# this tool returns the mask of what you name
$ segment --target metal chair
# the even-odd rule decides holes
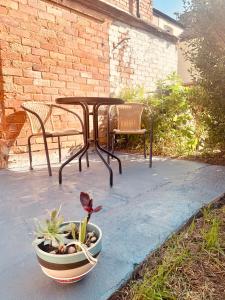
[[[117,124],[117,128],[112,130],[109,134],[112,138],[112,145],[111,143],[112,150],[112,154],[114,151],[114,147],[115,143],[116,135],[143,135],[144,154],[144,158],[146,158],[146,136],[147,130],[141,128],[141,122],[142,116],[145,106],[144,104],[138,103],[127,103],[125,104],[116,106]],[[153,133],[153,124],[151,121],[149,133],[150,135],[150,150],[149,163],[149,167],[152,167],[152,155]],[[109,146],[109,137],[108,139],[108,148]]]
[[[47,138],[53,138],[57,136],[58,140],[59,162],[61,162],[61,148],[60,137],[67,136],[78,135],[82,135],[85,139],[85,131],[83,122],[78,114],[68,109],[58,105],[53,104],[49,104],[38,102],[34,102],[30,101],[22,104],[22,108],[26,111],[30,122],[32,133],[28,138],[29,159],[30,163],[30,169],[33,170],[32,161],[31,138],[35,136],[42,136],[43,138],[48,168],[49,176],[52,176],[51,166],[50,162],[48,146],[47,142]],[[71,114],[78,119],[81,125],[81,130],[74,129],[58,130],[55,129],[52,117],[52,113],[54,109],[59,109]],[[88,166],[88,156],[86,156],[87,162]]]

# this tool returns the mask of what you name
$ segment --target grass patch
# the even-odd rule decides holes
[[[185,229],[171,237],[160,249],[155,252],[135,271],[131,280],[122,288],[113,295],[109,300],[209,300],[225,300],[225,210],[224,206],[225,200],[224,196],[217,203],[207,207],[200,212]]]

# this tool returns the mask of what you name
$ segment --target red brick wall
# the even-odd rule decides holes
[[[142,19],[148,22],[152,22],[151,21],[153,17],[153,12],[152,8],[153,10],[152,0],[140,0],[140,14]]]
[[[106,2],[124,10],[136,16],[137,11],[136,8],[136,0],[104,0],[104,2]],[[151,22],[152,18],[152,0],[141,0],[139,1],[140,5],[140,18],[146,21]]]
[[[75,1],[69,2],[73,10],[56,4],[57,0],[48,1],[40,0],[0,0],[0,94],[6,107],[10,106],[19,109],[23,101],[39,101],[54,102],[56,97],[77,95],[86,96],[108,96],[110,91],[109,68],[109,27],[111,22],[109,18],[80,5]],[[135,15],[136,15],[136,0],[103,0]],[[30,127],[27,121],[17,141],[14,150],[19,152],[27,151],[27,138],[30,133]],[[152,13],[150,4],[151,0],[140,0],[140,17],[150,22]],[[59,114],[55,116],[56,124],[63,128],[74,127],[73,120]],[[37,138],[34,142],[33,149],[38,150],[43,148],[41,139]],[[65,138],[63,140],[63,146],[69,146],[74,137]],[[56,148],[57,145],[54,140],[49,144],[49,148]]]
[[[113,5],[128,12],[131,11],[131,7],[133,6],[133,2],[136,0],[104,0],[102,1]]]
[[[5,106],[13,106],[19,109],[22,102],[31,100],[53,102],[58,96],[71,96],[75,95],[90,96],[109,96],[109,69],[108,20],[102,22],[97,13],[93,18],[93,13],[87,16],[54,4],[40,0],[0,0],[0,37],[1,45],[0,54],[2,65],[2,86],[4,94],[4,100]],[[16,146],[18,151],[27,151],[27,137],[30,131],[28,124],[26,124],[19,137]],[[58,122],[62,122],[62,127],[67,127],[74,124],[71,121],[59,115]],[[43,147],[36,143],[33,149],[37,150]],[[64,146],[70,144],[66,138],[64,138]],[[50,148],[55,148],[55,144],[49,144]],[[35,141],[41,142],[40,138]]]

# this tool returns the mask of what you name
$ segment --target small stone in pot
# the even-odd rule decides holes
[[[72,254],[77,252],[75,247],[74,246],[70,246],[67,251],[69,253],[67,254]]]
[[[91,242],[94,243],[95,243],[97,239],[94,235],[92,238],[91,236]]]

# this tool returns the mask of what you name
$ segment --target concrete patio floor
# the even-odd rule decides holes
[[[37,169],[31,172],[24,170],[9,170],[0,172],[0,218],[1,232],[0,247],[1,251],[0,262],[0,299],[9,300],[52,299],[99,300],[105,300],[127,279],[136,265],[143,261],[148,254],[162,244],[169,235],[175,231],[199,208],[221,194],[225,192],[225,167],[209,165],[195,162],[165,159],[154,159],[152,169],[148,169],[148,163],[138,156],[131,156],[121,155],[123,163],[123,175],[119,175],[116,162],[112,162],[115,172],[114,188],[109,188],[108,173],[103,164],[93,157],[89,169],[84,168],[83,173],[78,173],[78,164],[73,164],[65,169],[62,186],[58,186],[57,173],[58,168],[54,168],[52,179],[48,177],[46,168]],[[80,191],[90,192],[95,201],[95,205],[103,205],[103,211],[93,216],[92,221],[101,227],[103,232],[103,249],[97,266],[84,280],[76,284],[63,286],[54,282],[43,274],[38,264],[31,244],[33,237],[33,217],[44,218],[46,214],[46,209],[52,209],[62,204],[62,211],[69,220],[80,220],[84,215],[79,202],[79,195]]]

